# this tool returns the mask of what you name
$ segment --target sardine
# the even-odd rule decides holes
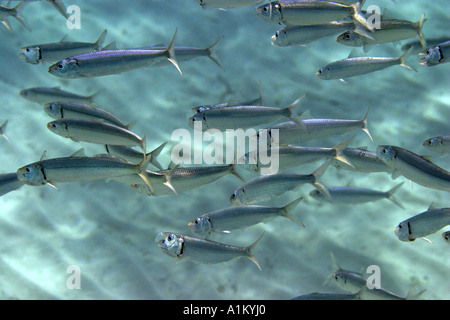
[[[70,79],[96,77],[116,74],[149,66],[165,59],[169,60],[178,70],[182,74],[175,57],[174,48],[174,43],[177,31],[176,30],[173,38],[166,50],[139,50],[133,49],[111,50],[104,50],[76,55],[58,62],[49,67],[49,73],[58,77]]]
[[[269,175],[259,176],[245,183],[237,188],[230,197],[230,201],[233,206],[253,204],[260,202],[268,201],[281,195],[286,192],[293,190],[304,184],[309,183],[329,197],[329,194],[326,187],[319,182],[318,178],[323,175],[328,166],[330,161],[328,160],[315,171],[311,174],[281,173]]]
[[[361,291],[367,287],[362,287],[364,288],[355,293],[346,294],[328,293],[321,293],[315,292],[303,295],[298,296],[290,300],[361,300]]]
[[[394,179],[401,175],[405,176],[406,178],[423,186],[434,189],[446,191],[450,191],[450,172],[449,172],[426,159],[406,149],[394,146],[380,145],[377,149],[377,154],[387,165],[393,169],[392,178]]]
[[[391,173],[393,170],[381,160],[375,152],[368,151],[364,148],[345,148],[342,153],[350,162],[354,166],[350,166],[342,162],[332,158],[331,165],[339,169],[349,170],[350,171],[365,172],[369,173],[374,172],[387,172]]]
[[[58,87],[48,88],[50,87],[34,87],[21,90],[20,95],[24,98],[30,101],[42,104],[48,103],[56,101],[65,101],[85,103],[92,103],[95,97],[99,92],[96,93],[90,96],[83,96],[66,91],[62,90]]]
[[[310,196],[315,199],[319,201],[325,200],[334,203],[345,204],[347,205],[364,203],[381,200],[382,199],[387,199],[389,200],[401,208],[404,208],[393,196],[395,192],[399,189],[404,182],[402,182],[386,192],[380,191],[365,188],[346,186],[348,187],[328,187],[327,189],[330,194],[331,199],[329,200],[321,194],[318,190],[314,190],[310,192]]]
[[[361,75],[385,69],[397,65],[404,67],[416,72],[418,71],[405,63],[405,59],[409,56],[410,51],[408,51],[398,58],[384,57],[353,57],[353,50],[349,58],[333,62],[319,69],[319,70],[316,74],[317,77],[324,80],[331,80],[336,79],[343,80],[347,78]]]
[[[202,235],[208,236],[213,232],[220,232],[229,233],[231,230],[245,228],[263,222],[265,222],[279,216],[284,217],[294,222],[299,225],[304,227],[304,225],[292,216],[291,212],[303,198],[301,197],[283,207],[272,207],[255,205],[232,207],[218,210],[204,214],[188,223],[188,228],[193,232]]]
[[[423,146],[428,149],[435,152],[440,153],[450,153],[450,135],[447,135],[443,136],[439,136],[425,140],[423,143]]]
[[[219,8],[223,9],[228,8],[236,8],[250,6],[257,4],[264,1],[265,0],[196,0],[197,3],[203,8]]]
[[[2,196],[10,192],[18,189],[23,186],[25,182],[18,179],[17,174],[15,171],[14,173],[12,173],[0,174],[0,196]]]
[[[428,210],[410,218],[401,222],[395,229],[395,233],[400,241],[413,241],[419,238],[424,238],[427,236],[436,232],[450,224],[450,208],[443,208],[435,209],[432,204],[428,209]]]
[[[444,42],[432,47],[419,54],[420,65],[433,66],[449,62],[450,60],[450,40],[445,42]]]
[[[411,54],[417,54],[423,51],[423,48],[420,40],[414,40],[416,41],[411,41],[405,44],[401,47],[402,51],[406,52],[407,51],[411,48],[412,48]],[[442,37],[438,38],[429,38],[425,39],[426,44],[427,48],[436,46],[447,41],[450,37]]]
[[[84,53],[101,50],[105,38],[108,30],[104,30],[96,42],[92,43],[84,42],[69,42],[61,40],[60,42],[53,43],[39,44],[28,46],[21,48],[18,56],[26,62],[33,64],[37,64],[41,62],[53,62],[61,60],[65,58]]]
[[[240,247],[221,243],[213,241],[170,232],[160,232],[155,238],[155,242],[164,252],[170,256],[182,259],[183,257],[198,263],[211,264],[219,263],[242,257],[246,257],[255,263],[259,270],[262,270],[258,262],[254,256],[252,250],[262,238],[263,234],[252,244],[247,247]]]
[[[6,18],[10,16],[14,17],[17,20],[30,32],[31,32],[31,30],[28,24],[25,19],[21,14],[25,1],[21,1],[18,5],[13,8],[9,8],[4,6],[0,6],[0,20],[7,29],[11,32],[12,32],[12,30]]]

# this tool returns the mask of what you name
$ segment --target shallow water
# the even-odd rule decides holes
[[[19,94],[21,89],[38,86],[59,87],[65,90],[87,95],[102,90],[95,102],[126,122],[137,121],[132,131],[147,138],[147,151],[171,139],[172,130],[188,127],[187,120],[195,106],[257,97],[260,83],[265,106],[285,107],[306,92],[307,97],[301,106],[317,118],[361,119],[369,106],[368,124],[374,143],[360,130],[350,147],[366,146],[371,152],[380,144],[398,145],[419,154],[428,154],[436,164],[449,169],[449,157],[432,154],[421,145],[425,139],[449,133],[450,106],[448,64],[430,68],[418,65],[416,54],[407,60],[419,73],[397,66],[343,82],[321,80],[313,75],[327,63],[347,57],[352,48],[338,44],[334,37],[324,38],[305,47],[280,48],[271,45],[270,37],[279,28],[255,17],[255,6],[231,10],[203,9],[193,0],[101,1],[65,1],[66,6],[73,4],[81,7],[81,30],[69,30],[63,17],[46,2],[28,2],[22,12],[34,32],[29,33],[15,20],[8,18],[14,33],[0,27],[2,70],[0,74],[1,121],[8,119],[7,135],[10,141],[0,140],[0,147],[3,153],[2,173],[14,172],[20,167],[38,160],[45,149],[48,158],[68,156],[83,146],[89,156],[104,152],[103,146],[71,141],[54,134],[45,127],[50,119],[38,104],[23,99]],[[450,299],[449,245],[441,238],[442,230],[428,237],[430,241],[400,242],[393,232],[398,223],[427,209],[433,201],[437,207],[448,207],[448,193],[407,182],[395,195],[405,210],[386,200],[351,206],[320,203],[308,196],[312,186],[308,185],[277,198],[268,204],[282,206],[301,195],[305,198],[294,215],[307,226],[302,228],[288,220],[280,218],[229,234],[215,234],[211,239],[230,244],[247,246],[266,232],[253,252],[262,267],[261,273],[249,259],[239,259],[215,265],[204,265],[175,259],[164,254],[153,241],[158,232],[169,231],[190,234],[186,224],[201,214],[229,206],[230,195],[241,183],[235,176],[228,175],[211,184],[177,195],[150,197],[134,192],[129,186],[115,181],[60,184],[57,188],[25,186],[0,198],[0,298],[7,299],[287,299],[311,292],[343,292],[334,282],[323,284],[334,269],[330,256],[332,251],[342,268],[359,272],[371,264],[381,267],[381,286],[402,296],[425,289],[422,299]],[[47,73],[48,65],[29,65],[16,56],[18,49],[27,45],[59,41],[65,34],[72,41],[95,41],[104,29],[108,30],[106,43],[114,42],[121,48],[168,44],[177,28],[176,46],[207,47],[223,36],[216,53],[223,70],[207,58],[180,63],[183,76],[172,66],[139,69],[118,75],[87,79],[63,80]],[[447,36],[450,2],[446,0],[424,1],[366,1],[388,9],[392,16],[416,22],[425,11],[424,36],[429,38]],[[321,179],[326,186],[342,186],[352,180],[355,185],[387,191],[406,177],[393,181],[387,173],[354,173],[329,167]],[[368,55],[399,57],[404,41],[400,44],[384,44],[371,49]],[[69,289],[67,267],[77,265],[81,273],[81,289]],[[304,145],[333,147],[351,135],[310,142]],[[316,163],[289,170],[298,173],[312,173],[321,163]],[[166,147],[160,161],[165,167],[170,163],[170,147]],[[239,170],[247,180],[254,176],[243,170]]]

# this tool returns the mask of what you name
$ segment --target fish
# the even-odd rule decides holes
[[[291,46],[303,46],[309,43],[311,43],[323,38],[331,36],[335,34],[344,32],[348,30],[356,29],[357,27],[355,22],[340,22],[335,21],[324,24],[297,26],[291,26],[280,29],[271,37],[271,44],[282,47]]]
[[[445,42],[444,42],[437,45],[429,48],[423,52],[419,53],[419,62],[421,65],[425,65],[429,67],[449,62],[450,60],[450,40]]]
[[[10,173],[0,174],[0,196],[2,196],[10,192],[18,189],[22,187],[22,186],[26,183],[18,179],[16,171],[12,173]]]
[[[418,293],[413,295],[409,292],[406,297],[402,297],[385,289],[381,288],[373,287],[372,289],[368,287],[367,279],[361,274],[357,272],[346,270],[339,266],[333,254],[331,254],[334,267],[338,269],[330,275],[329,279],[333,279],[338,286],[345,291],[354,293],[360,291],[364,287],[366,287],[363,292],[361,296],[363,300],[414,300],[418,298],[425,290],[423,290]]]
[[[444,240],[445,241],[450,244],[450,231],[445,231],[447,232],[442,233],[442,236]]]
[[[450,135],[445,135],[443,136],[439,136],[428,139],[423,142],[423,146],[429,150],[439,153],[450,153]]]
[[[148,172],[148,177],[152,184],[154,191],[140,181],[136,175],[119,177],[119,181],[129,184],[134,190],[140,193],[151,196],[156,196],[167,195],[175,193],[177,194],[197,188],[213,182],[226,175],[231,174],[244,182],[245,180],[237,173],[235,164],[229,164],[231,165],[215,166],[183,167],[170,167],[166,170]],[[170,187],[168,184],[170,181]]]
[[[392,178],[395,179],[401,175],[414,182],[425,187],[450,192],[450,172],[436,165],[430,161],[406,149],[400,147],[387,145],[381,145],[377,147],[377,155],[389,166],[393,169]]]
[[[331,80],[338,79],[342,81],[347,78],[357,76],[374,72],[398,65],[417,72],[414,68],[406,64],[405,59],[410,55],[410,51],[405,52],[404,54],[397,58],[387,57],[354,57],[354,51],[352,51],[347,59],[339,60],[326,65],[320,69],[316,74],[317,77],[323,80]]]
[[[24,26],[27,31],[31,32],[31,29],[28,24],[24,17],[21,14],[21,12],[25,3],[25,1],[21,1],[20,3],[13,8],[9,8],[4,6],[0,6],[0,20],[7,29],[11,32],[12,32],[12,30],[6,18],[10,16],[14,17],[17,20]]]
[[[221,42],[222,38],[220,38],[217,40],[207,48],[186,47],[180,46],[174,46],[174,53],[177,58],[177,62],[193,60],[203,56],[207,57],[211,60],[222,69],[223,69],[218,59],[215,54],[216,49],[220,42]],[[142,47],[133,49],[156,50],[163,51],[167,49],[167,46],[158,45],[156,46]],[[162,60],[156,63],[151,67],[165,66],[171,63],[167,60]]]
[[[380,28],[375,29],[372,35],[372,39],[359,34],[352,30],[348,30],[337,37],[337,42],[344,45],[354,47],[363,47],[364,52],[368,52],[373,45],[391,42],[395,42],[411,38],[418,35],[420,40],[421,45],[425,50],[426,44],[422,32],[423,25],[426,20],[423,13],[420,19],[417,23],[404,20],[380,20]]]
[[[198,263],[209,264],[213,264],[225,262],[240,257],[246,257],[256,264],[256,265],[261,272],[261,266],[253,254],[253,249],[261,239],[264,233],[254,242],[250,245],[246,247],[242,247],[220,243],[213,241],[189,236],[177,233],[167,232],[159,232],[155,238],[156,243],[167,255],[181,259],[185,258]]]
[[[372,173],[373,172],[383,172],[392,173],[393,170],[381,160],[375,152],[368,151],[366,148],[345,148],[342,152],[344,156],[348,159],[352,166],[350,166],[343,162],[333,158],[330,164],[338,169],[348,170],[351,171]]]
[[[389,200],[401,208],[404,209],[404,208],[393,196],[396,191],[405,183],[403,182],[398,184],[391,189],[385,192],[364,188],[348,186],[344,187],[329,187],[327,188],[331,198],[330,200],[326,199],[321,193],[316,190],[312,190],[310,193],[311,197],[319,201],[327,200],[333,203],[344,204],[348,205],[364,203],[381,200],[382,199],[387,199]]]
[[[230,233],[231,230],[245,228],[257,224],[261,222],[265,222],[279,216],[286,218],[303,227],[305,226],[290,214],[303,198],[304,197],[300,197],[287,205],[283,207],[274,207],[254,205],[231,207],[210,212],[202,215],[188,223],[188,228],[193,232],[202,235],[206,235],[206,239],[212,232],[217,232]]]
[[[99,107],[94,106],[77,102],[73,102],[55,101],[44,105],[44,111],[51,117],[58,120],[61,119],[81,119],[94,120],[108,123],[130,130],[134,124],[134,121],[128,124],[124,123],[121,119],[109,112]]]
[[[414,40],[416,41],[412,41],[408,42],[401,47],[401,50],[405,52],[412,48],[411,54],[417,54],[424,51],[420,40]],[[425,40],[427,48],[428,47],[433,47],[438,45],[449,40],[450,38],[450,37],[442,37],[438,38],[426,38]]]
[[[195,113],[202,113],[208,110],[212,109],[216,109],[234,106],[240,106],[238,105],[245,106],[256,105],[258,102],[261,106],[262,104],[262,98],[260,94],[260,97],[255,99],[247,100],[246,100],[239,102],[228,101],[228,102],[209,105],[204,105],[193,107],[192,110]]]
[[[302,126],[302,120],[295,114],[294,109],[304,97],[304,95],[293,102],[292,104],[285,108],[281,108],[261,106],[230,106],[205,110],[201,113],[197,113],[189,119],[188,123],[191,128],[195,128],[195,123],[200,121],[202,130],[215,129],[222,131],[229,129],[245,129],[255,127],[267,123],[273,122],[281,118],[286,117],[290,119],[300,126]]]
[[[8,120],[5,120],[3,124],[0,127],[0,135],[3,136],[9,143],[9,139],[6,134],[6,130],[8,122]]]
[[[26,62],[32,64],[37,64],[45,62],[53,62],[61,60],[65,58],[84,53],[101,50],[104,41],[108,30],[104,30],[96,42],[92,43],[86,42],[72,42],[64,41],[64,38],[59,42],[54,43],[38,44],[22,47],[17,55]]]
[[[329,194],[326,187],[317,180],[321,177],[329,165],[330,160],[328,160],[312,173],[308,174],[282,173],[260,176],[252,179],[235,189],[230,198],[231,205],[234,206],[254,204],[255,203],[268,201],[275,198],[304,184],[309,183],[329,197]]]
[[[373,141],[372,135],[371,135],[367,126],[367,118],[370,108],[369,106],[362,119],[358,120],[334,119],[306,119],[302,120],[302,127],[291,121],[280,123],[266,129],[268,134],[267,141],[273,143],[272,130],[278,130],[279,145],[298,145],[308,141],[318,140],[341,135],[352,132],[361,128],[369,137]]]
[[[351,18],[361,24],[369,31],[370,27],[361,12],[361,6],[365,0],[355,0],[353,5],[346,5],[338,3],[325,1],[305,0],[301,1],[291,0],[281,0],[279,1],[273,1],[263,5],[259,6],[256,10],[257,17],[273,24],[283,24],[287,26],[298,25],[309,25],[320,24]]]
[[[55,188],[58,183],[82,182],[86,181],[110,179],[114,177],[133,174],[138,174],[151,190],[152,188],[146,174],[146,169],[152,157],[146,157],[138,165],[131,164],[125,161],[108,156],[87,157],[76,152],[75,154],[68,157],[64,157],[48,159],[44,159],[43,155],[39,161],[23,166],[16,171],[18,179],[29,185],[36,186],[46,185],[47,184]]]
[[[145,145],[146,141],[145,137],[141,137],[127,129],[112,124],[93,120],[77,119],[60,119],[52,121],[47,124],[47,128],[54,133],[64,137],[69,138],[75,141],[81,141],[99,144],[110,145],[141,146],[143,151],[145,152]]]
[[[346,294],[330,293],[323,293],[315,292],[303,295],[301,295],[291,299],[292,300],[360,300],[362,299],[361,295],[362,291],[367,287],[363,287],[361,290],[355,293]]]
[[[208,8],[217,8],[224,9],[245,7],[254,5],[262,2],[265,0],[196,0],[196,1],[203,9]]]
[[[419,238],[425,238],[427,236],[436,232],[450,224],[450,208],[434,208],[433,203],[428,209],[428,210],[421,213],[399,223],[399,224],[395,229],[395,233],[399,240],[404,241],[413,241]]]
[[[67,10],[64,4],[61,0],[47,0],[56,10],[67,19],[69,19],[69,14],[68,16]]]
[[[278,154],[279,170],[283,170],[320,160],[326,160],[331,158],[339,162],[340,161],[352,167],[352,164],[343,153],[346,147],[355,136],[352,136],[339,144],[333,148],[313,147],[290,146],[282,147],[271,147],[268,151],[268,155],[272,154],[273,150]],[[265,166],[261,162],[258,156],[258,151],[252,151],[245,154],[237,163],[243,163],[242,167],[249,171],[258,172]]]
[[[41,104],[44,104],[56,101],[65,101],[85,103],[89,104],[93,102],[95,97],[101,92],[98,92],[90,96],[84,96],[62,90],[58,87],[32,87],[20,91],[20,95],[27,100]]]
[[[106,150],[108,154],[118,157],[125,160],[130,163],[137,164],[142,161],[142,159],[146,157],[151,156],[150,163],[160,170],[164,170],[159,162],[158,162],[157,158],[160,154],[164,148],[167,142],[163,143],[152,151],[148,153],[144,157],[144,154],[138,151],[126,146],[116,145],[105,145]]]
[[[174,42],[176,37],[177,31],[175,31],[173,38],[166,50],[138,50],[132,49],[104,50],[76,55],[62,60],[49,67],[49,73],[55,76],[68,79],[97,77],[116,74],[149,66],[165,59],[169,60],[176,68],[182,74],[177,62],[174,51]]]

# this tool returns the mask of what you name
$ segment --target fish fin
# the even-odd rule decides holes
[[[90,103],[94,103],[95,98],[104,90],[102,89],[100,89],[100,90],[88,97],[88,102]]]
[[[361,10],[361,8],[364,2],[364,0],[358,0],[356,3],[350,6],[353,10],[353,18],[365,28],[370,31],[373,32],[374,32],[374,28],[368,24],[366,19],[362,13]]]
[[[335,159],[348,165],[353,168],[354,168],[354,166],[343,153],[344,150],[347,146],[355,137],[355,135],[352,136],[339,144],[337,146],[333,148],[335,150],[336,154],[334,157]]]
[[[287,110],[289,119],[294,122],[305,130],[307,129],[306,126],[300,117],[301,117],[302,113],[298,114],[299,115],[295,114],[294,109],[295,108],[299,105],[302,100],[304,100],[307,95],[306,93],[297,99],[287,107],[284,109]]]
[[[359,54],[358,53],[356,49],[352,49],[349,54],[347,58],[347,59],[351,58],[358,57],[361,55]]]
[[[149,153],[150,156],[151,154],[151,158],[150,163],[156,167],[161,170],[163,170],[162,166],[161,165],[158,161],[157,158],[161,152],[164,148],[167,143],[168,142],[165,142],[159,146]]]
[[[6,134],[6,129],[8,121],[9,120],[5,120],[5,121],[0,127],[0,134],[9,142],[10,142],[9,139]]]
[[[52,187],[57,190],[59,189],[55,186],[55,185],[48,181],[47,180],[46,184]]]
[[[329,166],[331,162],[331,159],[329,159],[311,174],[315,177],[315,181],[311,184],[316,188],[330,201],[331,201],[331,196],[327,188],[322,184],[318,181],[318,178],[323,175],[323,174]]]
[[[299,197],[299,198],[293,201],[280,209],[282,209],[282,216],[290,220],[300,226],[305,227],[305,225],[301,222],[295,218],[291,215],[291,212],[298,204],[303,198],[304,197]]]
[[[411,292],[409,289],[407,296],[406,295],[406,300],[415,300],[427,290],[425,289],[422,290],[415,294],[411,294]]]
[[[66,41],[67,37],[68,37],[66,33],[60,40],[59,43],[67,42]]]
[[[125,125],[126,129],[131,130],[132,128],[136,123],[136,121],[132,120],[134,121],[132,121],[129,123]]]
[[[375,38],[371,36],[370,32],[368,32],[364,26],[358,22],[356,22],[355,25],[355,29],[353,31],[358,34],[359,34],[364,37],[372,40],[376,40]]]
[[[428,211],[432,210],[436,208],[435,205],[435,204],[433,201],[428,208],[427,211]]]
[[[177,195],[179,194],[177,192],[171,183],[171,180],[173,173],[178,168],[180,164],[178,164],[171,169],[165,174],[166,180],[167,181],[162,184],[166,185],[169,188]]]
[[[427,238],[423,237],[419,238],[429,243],[432,243],[432,241]]]
[[[262,107],[263,103],[262,93],[261,84],[261,79],[259,82],[259,105],[261,105]]]
[[[394,180],[403,175],[400,173],[402,172],[398,171],[400,170],[394,169],[391,175],[391,178]]]
[[[152,155],[150,154],[146,156],[145,155],[145,150],[144,152],[144,156],[145,156],[144,160],[139,163],[138,166],[139,170],[138,175],[142,178],[145,183],[150,189],[151,193],[154,193],[154,190],[148,178],[147,172],[146,170],[148,166],[148,165],[152,159]]]
[[[32,31],[24,17],[21,14],[25,1],[21,1],[14,9],[15,11],[14,18],[15,18],[24,26],[27,31],[32,32]]]
[[[12,33],[12,30],[9,24],[6,19],[4,19],[1,21],[4,26]]]
[[[254,262],[260,271],[262,271],[261,267],[255,256],[252,253],[252,251],[254,248],[262,238],[264,236],[265,232],[263,232],[256,241],[251,244],[251,245],[247,247],[247,257]]]
[[[220,43],[223,37],[221,37],[212,44],[207,48],[205,49],[209,52],[208,57],[210,59],[216,64],[223,70],[223,68],[217,58],[215,54],[215,52],[219,43]]]
[[[46,150],[44,150],[41,156],[39,161],[41,161],[45,159],[46,155]]]
[[[143,136],[141,140],[143,153],[145,159],[146,155],[146,136]]]
[[[86,157],[85,150],[86,149],[82,148],[78,150],[71,155],[69,156],[72,157]]]
[[[409,56],[413,49],[413,47],[412,47],[408,49],[403,55],[398,58],[400,63],[398,64],[401,66],[416,72],[418,72],[418,70],[411,66],[405,63],[406,58]]]
[[[418,34],[422,48],[424,49],[428,49],[426,47],[426,42],[424,38],[422,33],[423,25],[427,20],[425,17],[425,13],[422,13],[421,17],[418,23],[417,24]]]
[[[403,181],[388,191],[387,192],[389,196],[388,197],[389,200],[398,206],[403,209],[405,209],[402,204],[397,201],[393,196],[393,195],[404,183]]]
[[[102,46],[107,34],[107,29],[105,29],[99,37],[95,43],[95,44],[97,48],[97,50],[101,50],[100,49]]]
[[[169,55],[168,59],[177,69],[180,73],[182,76],[183,74],[179,66],[175,56],[174,44],[177,32],[177,29],[176,29],[173,37],[172,40],[166,50],[167,51]]]
[[[362,129],[369,137],[370,138],[373,143],[374,141],[370,133],[370,132],[367,127],[367,118],[370,108],[370,104],[365,114],[361,120],[362,121],[364,125]]]
[[[366,53],[370,51],[370,49],[374,46],[371,44],[365,44],[367,45],[363,45],[363,49],[364,53]]]
[[[106,46],[100,49],[100,51],[109,50],[117,50],[117,46],[115,41],[112,42]]]

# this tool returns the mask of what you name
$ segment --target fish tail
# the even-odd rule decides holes
[[[318,181],[318,178],[323,175],[323,174],[331,163],[331,160],[329,159],[316,170],[311,174],[315,177],[313,184],[312,185],[316,188],[330,201],[331,201],[331,196],[328,190],[323,184]]]
[[[426,49],[426,42],[423,36],[422,29],[423,29],[423,25],[427,20],[425,17],[425,13],[422,13],[421,17],[418,23],[417,24],[418,34],[420,41],[421,44],[423,49]]]
[[[362,130],[368,135],[372,142],[374,142],[374,141],[370,132],[368,129],[367,124],[367,118],[370,108],[370,104],[365,114],[361,120],[363,122],[363,126]]]
[[[402,182],[395,186],[387,192],[388,194],[388,199],[395,204],[401,208],[404,209],[403,205],[396,200],[393,196],[393,194],[405,183],[403,182]]]
[[[107,32],[106,28],[99,37],[97,41],[95,43],[98,51],[99,50],[100,50],[101,47],[102,49],[102,46],[106,37],[107,33]]]
[[[301,197],[297,199],[288,204],[282,208],[282,213],[281,215],[286,218],[299,225],[300,226],[305,227],[305,225],[301,222],[299,221],[291,215],[291,212],[298,204],[303,198],[304,197]]]
[[[102,89],[100,90],[88,97],[88,99],[87,99],[89,104],[94,103],[94,101],[99,94],[104,90]]]
[[[149,154],[151,157],[150,163],[156,167],[161,170],[163,170],[162,166],[161,165],[158,161],[157,158],[161,152],[164,148],[167,143],[168,142],[164,142],[164,143],[149,153]]]
[[[297,99],[287,107],[285,108],[287,116],[291,119],[289,120],[291,120],[304,129],[306,129],[306,127],[301,118],[299,117],[301,117],[303,113],[296,114],[294,111],[295,108],[297,108],[301,101],[304,100],[307,95],[306,93]]]
[[[415,68],[405,63],[406,58],[409,56],[412,51],[413,47],[412,47],[408,49],[403,55],[398,58],[399,60],[399,65],[403,67],[407,68],[413,71],[418,72]]]
[[[353,136],[347,139],[333,148],[335,150],[336,154],[334,157],[335,159],[344,163],[354,168],[354,166],[343,153],[344,150],[350,142],[350,141],[354,139],[355,135],[353,135]]]
[[[145,156],[144,160],[138,164],[138,168],[139,170],[138,175],[142,178],[145,183],[150,189],[151,193],[154,193],[154,190],[148,178],[147,172],[146,170],[152,158],[152,155],[150,154],[146,156]]]
[[[28,24],[24,17],[21,14],[25,1],[21,1],[14,9],[15,12],[13,16],[30,32],[31,32],[31,29]]]
[[[143,153],[144,155],[144,159],[146,156],[146,138],[145,135],[141,140]]]
[[[166,182],[162,183],[165,185],[169,188],[177,195],[179,195],[178,194],[173,186],[171,182],[171,178],[172,178],[174,172],[176,171],[180,164],[178,164],[168,170],[164,175],[166,178]],[[169,166],[170,168],[170,165]]]
[[[223,68],[217,58],[215,54],[215,52],[217,48],[218,45],[222,39],[222,37],[217,40],[205,50],[207,50],[208,53],[209,51],[208,58],[210,59],[215,63],[223,70]]]
[[[265,232],[263,232],[256,241],[251,244],[251,245],[247,247],[247,256],[250,260],[254,262],[260,271],[262,271],[261,267],[255,256],[253,255],[252,251],[254,248],[262,238],[264,236]]]
[[[7,119],[0,127],[0,133],[9,143],[9,139],[6,134],[6,129],[8,121]]]
[[[175,55],[174,44],[177,32],[177,28],[176,30],[172,39],[172,40],[166,50],[167,51],[169,55],[168,59],[177,69],[180,73],[182,75],[183,75],[181,70],[176,59]]]
[[[361,10],[361,8],[364,2],[364,0],[358,0],[356,3],[350,6],[353,10],[353,18],[365,28],[370,31],[373,32],[374,32],[374,28],[368,24],[366,19],[362,13]]]

